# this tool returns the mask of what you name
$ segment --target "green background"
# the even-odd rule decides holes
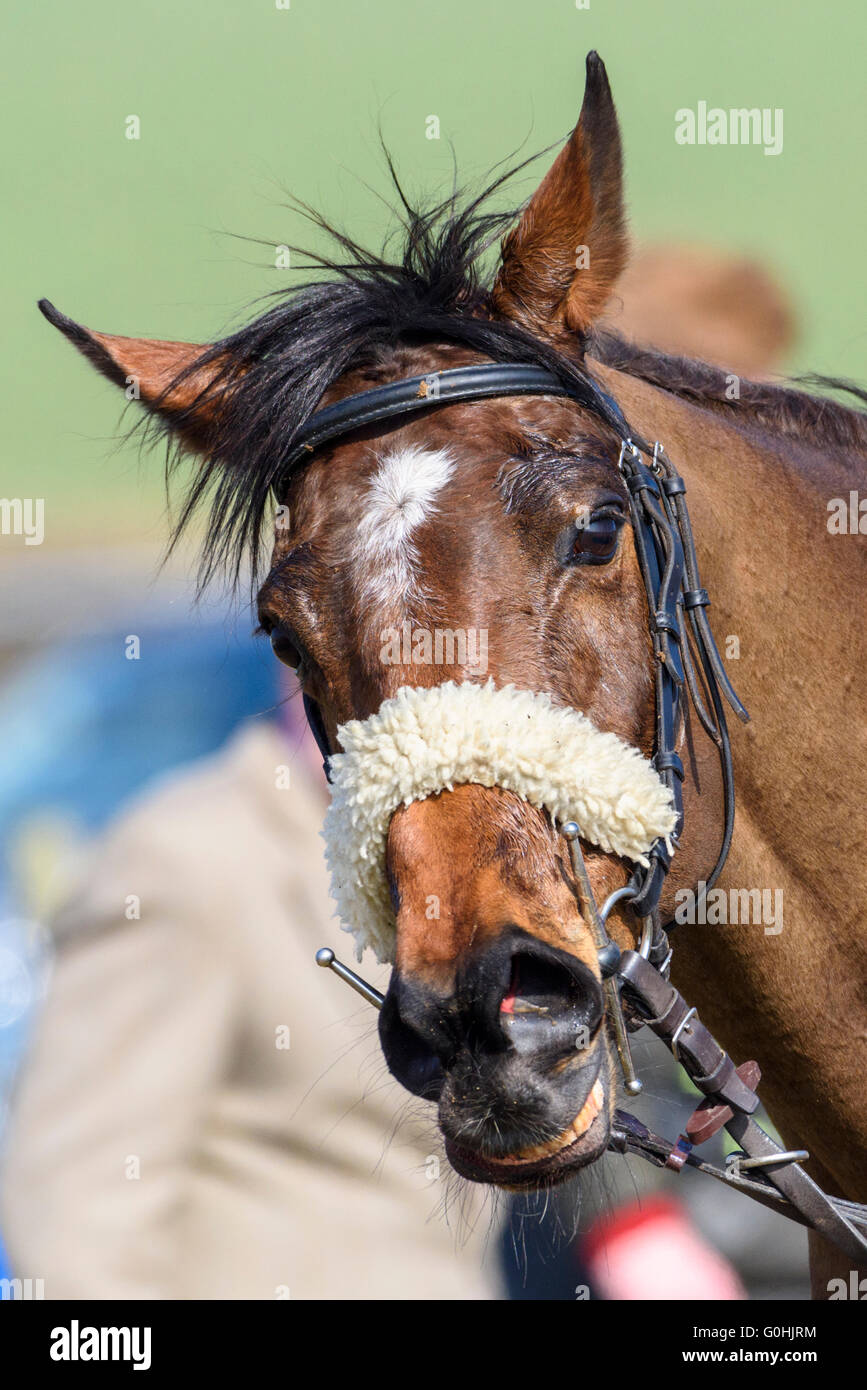
[[[792,295],[802,334],[788,366],[867,379],[867,345],[862,306],[865,5],[731,0],[727,4],[596,0],[580,11],[573,0],[292,0],[288,11],[267,0],[80,1],[19,6],[6,20],[3,142],[5,247],[0,263],[4,310],[4,495],[46,497],[47,545],[127,538],[153,542],[164,534],[160,460],[139,461],[135,447],[113,448],[121,400],[38,315],[34,301],[44,294],[74,318],[109,332],[203,340],[237,322],[246,303],[279,284],[272,253],[227,234],[258,235],[273,243],[302,239],[303,225],[281,207],[283,186],[379,243],[387,214],[360,179],[389,192],[375,131],[380,122],[410,190],[436,191],[449,176],[453,140],[462,177],[471,179],[524,143],[527,154],[566,135],[581,108],[584,54],[595,46],[607,64],[623,128],[632,226],[641,238],[675,237],[758,254]],[[674,141],[674,112],[703,100],[712,105],[784,108],[784,150],[774,159],[757,147],[681,147]],[[525,198],[547,166],[542,161],[514,189]],[[441,141],[425,138],[425,118],[434,113],[441,121]],[[141,117],[141,140],[125,139],[125,117]]]

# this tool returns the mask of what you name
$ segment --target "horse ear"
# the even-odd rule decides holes
[[[67,337],[99,372],[127,391],[129,399],[138,400],[165,419],[187,448],[197,452],[207,452],[215,411],[216,393],[209,390],[219,371],[219,361],[204,363],[196,370],[175,380],[208,351],[207,346],[178,342],[121,337],[92,331],[65,316],[44,298],[38,306],[47,320]]]
[[[627,241],[623,203],[621,144],[617,117],[604,64],[594,51],[587,55],[585,92],[579,121],[562,151],[524,210],[518,226],[504,239],[501,265],[491,294],[495,312],[532,330],[556,337],[566,331],[586,332],[607,301],[627,260]]]

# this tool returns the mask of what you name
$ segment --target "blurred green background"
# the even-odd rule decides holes
[[[46,547],[98,540],[158,543],[164,532],[160,461],[139,462],[135,447],[112,450],[122,401],[37,314],[34,301],[44,294],[70,315],[107,332],[203,340],[237,322],[246,303],[290,277],[265,249],[235,240],[228,233],[296,241],[304,226],[281,208],[281,184],[379,243],[387,214],[360,179],[389,192],[375,133],[378,119],[410,190],[437,190],[450,175],[452,140],[463,177],[472,178],[522,144],[528,153],[565,136],[578,115],[586,50],[598,48],[608,67],[624,133],[632,225],[638,237],[683,239],[757,254],[792,295],[802,333],[788,366],[867,379],[867,344],[862,309],[865,6],[838,0],[812,5],[770,0],[730,0],[725,6],[674,0],[592,0],[584,10],[569,0],[296,0],[279,10],[274,0],[80,1],[72,6],[53,1],[7,12],[2,130],[6,243],[0,265],[5,312],[3,494],[46,497]],[[674,111],[698,103],[784,108],[784,150],[776,159],[756,147],[681,147],[674,141]],[[514,189],[525,198],[545,170],[543,160]],[[125,119],[140,116],[141,140],[125,139]],[[426,139],[426,116],[441,121],[441,140]]]

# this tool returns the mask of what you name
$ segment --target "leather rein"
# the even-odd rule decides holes
[[[750,718],[726,675],[707,616],[708,594],[701,584],[684,482],[658,442],[651,446],[631,430],[615,401],[587,376],[562,378],[545,368],[522,363],[491,363],[445,370],[390,383],[349,397],[314,413],[297,434],[274,487],[279,499],[292,471],[318,448],[368,425],[456,402],[517,395],[570,397],[620,433],[619,469],[627,489],[635,546],[647,596],[655,675],[655,724],[653,766],[671,792],[678,820],[668,845],[658,838],[648,850],[648,867],[638,867],[625,887],[615,890],[600,907],[594,899],[580,844],[580,827],[571,822],[562,827],[584,908],[596,942],[611,1027],[629,1094],[641,1091],[629,1050],[628,1034],[646,1026],[664,1041],[704,1098],[675,1143],[654,1134],[628,1112],[615,1111],[609,1150],[636,1153],[658,1167],[699,1169],[826,1237],[857,1262],[867,1262],[867,1207],[826,1195],[802,1168],[807,1151],[784,1151],[752,1117],[760,1104],[756,1089],[762,1073],[753,1061],[737,1067],[669,980],[671,921],[661,922],[660,899],[683,826],[683,764],[675,749],[692,710],[718,751],[723,783],[723,832],[717,861],[704,882],[702,897],[715,884],[724,866],[732,838],[735,803],[733,764],[724,701],[744,723]],[[607,934],[607,917],[619,902],[628,902],[638,921],[639,949],[622,951]],[[740,1146],[723,1171],[699,1157],[694,1151],[724,1127]],[[318,964],[330,968],[377,1008],[384,998],[325,948],[317,954]],[[318,705],[304,695],[305,712],[329,777],[330,745]]]

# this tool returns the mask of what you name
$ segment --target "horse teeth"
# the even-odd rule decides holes
[[[604,1094],[601,1081],[597,1079],[580,1113],[573,1122],[572,1127],[575,1137],[580,1138],[585,1134],[601,1110]]]
[[[583,1136],[601,1111],[604,1098],[604,1091],[601,1080],[597,1079],[582,1109],[568,1128],[555,1138],[545,1143],[529,1147],[509,1156],[509,1163],[522,1163],[531,1162],[554,1155]]]

